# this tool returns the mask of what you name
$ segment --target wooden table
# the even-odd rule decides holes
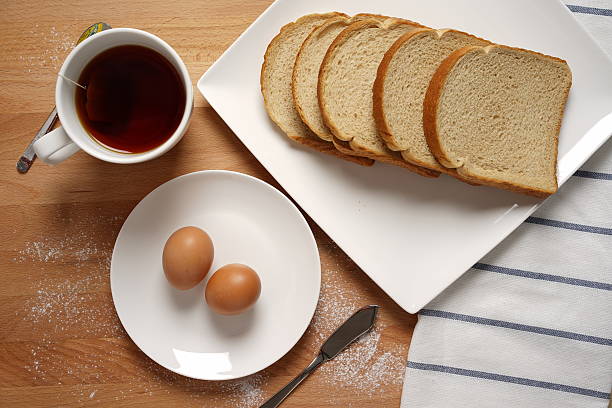
[[[69,2],[54,0],[27,2],[4,0],[0,8],[0,115],[1,131],[0,227],[0,406],[23,407],[71,406],[156,407],[256,407],[309,363],[321,342],[335,326],[359,306],[375,302],[383,307],[376,331],[337,360],[321,368],[285,403],[287,407],[339,406],[346,407],[399,407],[406,357],[416,317],[402,311],[310,220],[322,258],[323,281],[321,297],[315,318],[300,342],[282,359],[264,371],[244,379],[225,382],[194,381],[169,372],[146,357],[127,336],[116,316],[109,288],[109,262],[114,241],[123,222],[136,203],[157,186],[177,176],[202,169],[227,169],[247,173],[280,187],[198,94],[190,131],[176,148],[157,160],[137,165],[121,166],[102,162],[83,153],[54,168],[37,161],[29,173],[22,176],[15,171],[15,162],[53,107],[55,74],[83,29],[93,22],[104,21],[115,27],[135,27],[154,33],[169,42],[185,60],[194,82],[272,1],[240,1],[160,1]]]

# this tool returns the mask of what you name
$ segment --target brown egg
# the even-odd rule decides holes
[[[208,281],[205,291],[205,299],[209,306],[217,313],[225,315],[232,315],[241,313],[247,310],[256,302],[260,295],[261,291],[261,283],[258,275],[253,269],[245,265],[236,263],[226,265],[217,270]]]
[[[208,272],[212,264],[214,256],[214,249],[212,241],[207,233],[201,229],[193,226],[190,226],[181,228],[173,233],[168,239],[164,247],[162,258],[163,269],[166,277],[170,284],[177,289],[184,290],[190,289],[202,281]]]

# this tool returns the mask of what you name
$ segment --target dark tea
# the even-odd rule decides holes
[[[183,82],[175,67],[164,56],[153,50],[142,46],[132,45],[125,45],[109,49],[94,57],[83,70],[78,81],[87,90],[77,87],[75,98],[78,115],[84,127],[95,140],[106,147],[124,153],[139,153],[151,150],[161,145],[176,131],[184,114],[186,94]]]

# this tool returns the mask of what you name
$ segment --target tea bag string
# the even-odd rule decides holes
[[[65,80],[66,80],[83,89],[84,90],[88,89],[85,87],[87,86],[82,85],[71,79],[67,77],[60,73],[57,74],[57,75]]]

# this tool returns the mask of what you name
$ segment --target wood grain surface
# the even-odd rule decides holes
[[[363,305],[377,302],[382,308],[376,331],[310,377],[286,402],[286,407],[399,407],[406,357],[416,317],[403,312],[309,219],[321,253],[323,276],[321,297],[314,320],[301,341],[279,361],[262,372],[243,379],[224,382],[197,381],[175,375],[150,360],[129,339],[116,316],[109,288],[109,270],[112,247],[121,225],[136,203],[155,187],[181,174],[204,169],[227,169],[250,174],[281,188],[197,93],[192,124],[186,137],[168,154],[147,163],[123,166],[104,163],[81,152],[55,168],[37,161],[26,176],[16,173],[15,162],[53,107],[55,75],[84,27],[102,20],[116,27],[135,27],[156,34],[172,45],[186,62],[194,84],[199,77],[272,1],[268,0],[114,1],[97,2],[45,0],[28,2],[5,0],[0,5],[0,125],[2,140],[0,147],[0,274],[0,407],[100,406],[125,407],[257,407],[311,361],[323,339],[354,310]]]

